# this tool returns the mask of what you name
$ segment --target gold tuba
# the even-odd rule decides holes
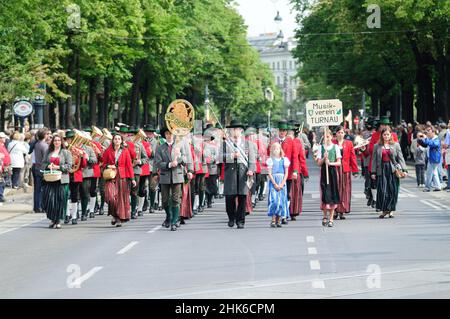
[[[73,161],[73,166],[71,170],[70,169],[70,173],[73,173],[79,169],[81,162],[81,157],[79,153],[82,146],[90,141],[91,138],[90,135],[83,133],[83,132],[76,129],[73,129],[75,135],[72,141],[68,146],[68,150],[72,153]]]
[[[145,132],[141,129],[140,128],[134,137],[133,137],[131,141],[134,143],[136,143],[146,139],[147,136],[146,136]]]
[[[94,139],[98,137],[102,138],[101,137],[103,136],[103,132],[97,127],[93,125],[92,127],[91,125],[92,131],[91,135],[92,139]]]
[[[99,139],[99,143],[103,145],[106,140],[112,141],[113,137],[112,135],[107,128],[103,128],[102,132],[103,134],[101,138]]]

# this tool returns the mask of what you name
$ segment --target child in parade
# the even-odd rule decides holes
[[[288,203],[287,188],[286,184],[288,176],[288,172],[290,163],[289,159],[285,157],[280,144],[275,142],[271,147],[270,152],[270,158],[267,159],[268,174],[269,180],[268,214],[272,219],[270,226],[273,227],[281,227],[281,221],[289,216],[289,208]]]

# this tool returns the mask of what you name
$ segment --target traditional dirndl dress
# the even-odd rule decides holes
[[[383,212],[389,211],[390,212],[396,210],[396,205],[398,200],[399,188],[400,181],[392,170],[390,156],[390,150],[382,148],[382,175],[377,177],[377,189],[376,208]]]
[[[182,184],[182,198],[180,210],[180,216],[184,218],[184,219],[188,219],[192,218],[192,214],[191,195],[191,186],[190,188],[191,183],[189,181]]]
[[[351,203],[352,181],[352,177],[351,172],[344,173],[343,170],[342,166],[337,168],[339,183],[339,194],[341,202],[336,209],[336,212],[341,213],[350,213]]]
[[[272,216],[274,215],[279,216],[283,219],[289,217],[289,212],[287,190],[287,185],[285,184],[283,188],[279,192],[275,189],[273,184],[269,179],[268,204],[268,216]],[[277,159],[278,158],[270,158],[267,160],[267,164],[273,178],[278,185],[282,182],[290,164],[289,159],[285,157]]]
[[[61,184],[61,181],[49,182],[43,181],[42,190],[42,209],[46,212],[47,218],[53,222],[58,223],[65,218],[68,194],[68,184]],[[59,157],[51,157],[49,162],[58,166],[60,162]]]
[[[321,201],[320,210],[332,210],[336,209],[341,202],[339,191],[339,178],[337,170],[340,167],[332,166],[328,166],[329,183],[327,183],[326,166],[324,162],[321,167],[320,185],[321,193]],[[332,163],[336,162],[341,156],[339,149],[335,144],[333,144],[327,148],[329,161]],[[323,144],[319,149],[318,155],[317,157],[321,159],[323,158],[323,154],[325,151]]]
[[[118,218],[123,222],[129,221],[131,216],[130,195],[131,188],[130,183],[126,178],[120,178],[118,173],[115,178],[111,180],[106,181],[105,186],[105,200],[108,205],[108,215]]]

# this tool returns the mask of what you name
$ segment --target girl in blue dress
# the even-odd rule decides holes
[[[285,157],[281,146],[279,143],[275,143],[271,146],[270,153],[270,157],[267,162],[269,181],[268,211],[268,216],[272,216],[271,227],[281,227],[281,221],[289,216],[289,212],[287,190],[286,183],[288,175],[288,170],[290,163],[289,159]]]

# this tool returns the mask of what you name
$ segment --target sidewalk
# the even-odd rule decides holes
[[[33,207],[32,203],[33,199],[33,187],[27,187],[29,188],[16,190],[9,188],[5,188],[4,194],[5,202],[0,204],[0,222],[7,220],[29,213],[33,213]]]
[[[415,166],[413,162],[407,160],[406,165],[408,170],[408,174],[407,178],[410,178],[414,180],[414,183],[416,183],[416,175]],[[439,192],[433,192],[427,193],[434,197],[440,199],[450,199],[450,192],[445,191],[447,190],[443,190]],[[445,180],[443,185],[442,183],[442,188],[446,187],[447,186],[447,182]],[[423,189],[424,188],[416,188],[422,193]]]

